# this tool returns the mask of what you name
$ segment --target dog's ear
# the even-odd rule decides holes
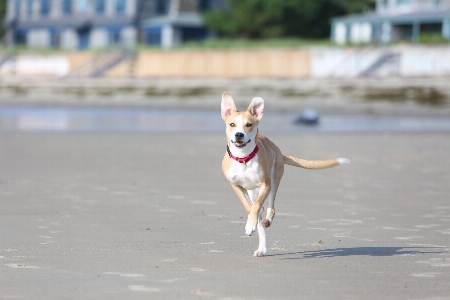
[[[260,121],[263,115],[264,105],[264,100],[260,97],[254,97],[248,108],[248,110],[251,114],[252,115]]]
[[[221,109],[221,113],[222,117],[224,120],[228,118],[229,116],[235,112],[236,112],[236,107],[234,101],[230,95],[226,92],[224,92],[222,96]]]

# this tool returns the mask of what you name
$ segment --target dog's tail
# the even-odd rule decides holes
[[[346,164],[350,163],[350,160],[345,158],[340,158],[328,160],[306,160],[298,158],[291,156],[283,155],[283,160],[284,164],[307,169],[320,169],[333,167],[342,164]]]

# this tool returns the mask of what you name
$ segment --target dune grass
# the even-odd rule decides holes
[[[245,39],[228,39],[208,39],[200,41],[192,42],[187,42],[176,48],[189,49],[224,49],[267,48],[292,48],[314,46],[328,46],[333,44],[329,39],[321,40],[311,40],[295,38],[266,39],[255,40]]]

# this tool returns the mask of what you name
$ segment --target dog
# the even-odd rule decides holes
[[[250,236],[258,229],[259,243],[258,249],[252,254],[256,257],[264,257],[267,253],[265,227],[269,227],[272,223],[275,215],[274,203],[278,187],[284,172],[284,164],[309,169],[322,169],[350,162],[345,158],[341,158],[329,160],[304,160],[291,156],[283,155],[279,148],[266,137],[258,133],[258,124],[263,116],[264,100],[259,97],[253,98],[247,110],[242,112],[237,111],[234,101],[226,91],[222,96],[221,109],[221,115],[226,124],[227,150],[222,162],[222,169],[232,188],[242,203],[248,214],[245,230],[246,235]],[[268,200],[266,217],[262,219],[263,206],[267,198]]]

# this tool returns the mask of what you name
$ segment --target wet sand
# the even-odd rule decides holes
[[[0,105],[88,106],[129,107],[217,110],[220,105],[221,95],[225,90],[231,94],[239,107],[246,108],[253,97],[260,96],[266,100],[266,108],[273,112],[298,112],[307,107],[315,109],[322,113],[392,115],[420,115],[450,117],[450,100],[449,77],[431,78],[369,78],[347,79],[299,79],[243,78],[236,79],[216,78],[171,78],[119,79],[90,78],[82,79],[27,78],[11,76],[0,78]]]
[[[0,138],[0,299],[343,299],[448,299],[450,290],[450,133],[339,133],[311,133],[269,134],[270,138],[287,154],[309,159],[349,157],[353,164],[326,170],[312,171],[287,167],[276,201],[277,214],[272,227],[267,230],[269,257],[255,258],[251,255],[257,247],[257,236],[244,236],[245,212],[221,172],[221,160],[225,151],[225,135],[215,133],[119,133],[115,132],[27,133],[3,133]]]

